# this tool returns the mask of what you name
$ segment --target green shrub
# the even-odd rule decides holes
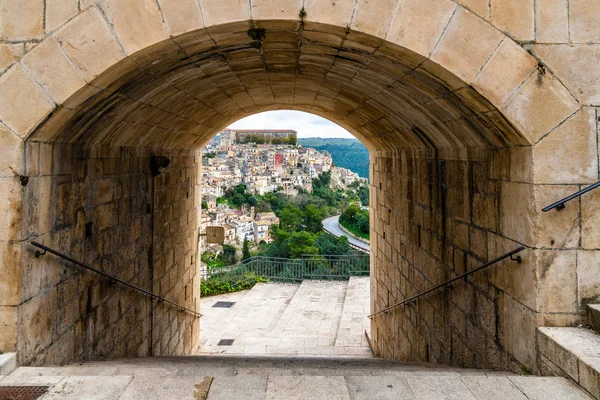
[[[213,277],[201,282],[200,287],[200,291],[201,297],[206,297],[215,295],[235,292],[250,289],[257,283],[265,283],[269,280],[253,273],[245,273],[243,276],[236,279],[230,279],[217,277]]]

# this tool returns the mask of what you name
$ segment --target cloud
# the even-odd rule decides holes
[[[315,137],[332,138],[336,137],[349,138],[354,138],[354,136],[346,130],[338,125],[321,117],[308,113],[297,111],[285,111],[270,111],[257,114],[244,118],[230,125],[229,128],[234,129],[292,129],[298,131],[298,137]]]

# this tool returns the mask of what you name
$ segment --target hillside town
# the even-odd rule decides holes
[[[263,241],[267,243],[271,242],[270,227],[279,223],[279,218],[272,212],[260,212],[245,203],[239,209],[218,201],[227,191],[239,185],[245,185],[245,193],[262,196],[276,192],[292,197],[302,193],[311,193],[313,189],[313,179],[320,177],[325,172],[331,172],[331,188],[345,190],[351,185],[357,182],[366,183],[366,179],[347,169],[333,166],[331,155],[327,152],[304,147],[296,144],[296,132],[292,130],[225,130],[215,137],[203,150],[202,185],[202,203],[204,210],[202,214],[201,229],[205,230],[207,226],[223,226],[225,230],[225,244],[237,246],[241,246],[245,240],[257,244]],[[201,243],[203,248],[207,249],[206,243]]]

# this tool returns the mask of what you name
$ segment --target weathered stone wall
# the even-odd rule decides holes
[[[593,201],[591,197],[571,205],[562,213],[541,214],[541,207],[577,189],[532,184],[531,147],[473,151],[465,158],[440,156],[434,152],[373,152],[371,197],[372,223],[371,245],[373,250],[372,281],[372,311],[375,312],[463,273],[518,247],[525,246],[521,264],[507,260],[409,304],[375,316],[372,327],[372,339],[378,356],[403,360],[427,361],[462,366],[520,371],[520,363],[537,372],[539,363],[535,340],[537,327],[574,325],[582,322],[581,311],[586,300],[599,296],[596,263],[584,259],[590,252],[585,249],[584,227],[591,222],[588,209],[584,202]],[[536,249],[536,243],[543,243],[543,249]]]
[[[43,269],[34,286],[23,287],[14,282],[27,282],[29,250],[22,254],[31,218],[48,218],[49,210],[29,204],[31,188],[20,186],[19,176],[29,172],[25,141],[81,143],[152,148],[197,148],[232,121],[260,111],[288,108],[319,114],[348,128],[373,151],[390,151],[375,156],[400,160],[401,149],[444,148],[430,163],[434,172],[441,160],[467,162],[475,189],[483,165],[494,190],[460,194],[471,205],[467,221],[453,202],[445,237],[462,233],[462,242],[446,244],[470,263],[482,260],[484,253],[465,248],[466,232],[479,240],[487,233],[487,258],[521,244],[529,247],[523,265],[500,267],[488,275],[488,287],[501,294],[465,288],[495,301],[495,319],[509,321],[511,327],[501,332],[484,331],[486,340],[532,369],[536,325],[577,324],[581,304],[600,295],[597,267],[600,263],[599,193],[588,194],[562,211],[540,214],[540,208],[599,179],[598,121],[600,85],[596,71],[600,54],[599,6],[597,0],[580,0],[545,2],[529,0],[411,0],[388,1],[210,0],[193,1],[115,0],[79,1],[5,0],[0,5],[0,190],[6,199],[0,205],[0,351],[17,349],[17,336],[32,341],[22,358],[31,360],[58,337],[38,339],[26,326],[18,336],[35,285],[40,287],[35,296],[56,285],[56,274]],[[410,171],[416,213],[404,240],[418,257],[411,262],[434,282],[425,262],[440,258],[447,274],[454,273],[454,254],[437,253],[443,232],[429,220],[443,187],[417,188],[417,182],[430,184],[425,172]],[[378,244],[387,223],[404,210],[390,201],[393,192],[376,187],[373,194],[386,208],[374,207],[375,270],[391,271],[382,263],[403,249]],[[156,257],[165,264],[186,258],[167,235]],[[455,340],[465,345],[459,362],[488,360],[467,343],[458,321]],[[397,330],[381,326],[380,347],[399,350]],[[457,299],[456,314],[483,330],[483,322]],[[405,169],[379,173],[390,189],[407,177]],[[377,307],[388,303],[380,291],[393,289],[394,277],[379,290]],[[159,273],[161,285],[173,286],[171,274]],[[442,358],[440,349],[411,352],[412,359],[428,352]],[[175,340],[161,339],[162,349],[178,348]],[[250,38],[249,31],[265,28],[263,39]],[[493,215],[485,205],[493,200],[498,209]],[[452,344],[453,334],[446,334],[446,349]],[[421,231],[421,246],[416,242],[414,230]],[[54,163],[45,155],[39,166]],[[476,154],[471,149],[500,149]],[[173,324],[168,335],[181,335]],[[170,209],[160,207],[160,214],[169,215]],[[300,22],[299,11],[303,6],[306,13]],[[71,247],[70,235],[63,246]],[[395,200],[409,195],[399,192]]]
[[[163,153],[172,160],[168,170],[152,179],[149,167],[152,149],[115,147],[85,147],[70,144],[29,142],[26,151],[29,182],[24,189],[24,236],[28,240],[22,244],[19,324],[21,328],[17,340],[19,362],[27,364],[58,364],[80,360],[138,356],[154,354],[168,355],[188,353],[197,344],[198,337],[191,335],[192,330],[198,333],[198,320],[189,314],[183,314],[164,304],[153,302],[146,296],[103,278],[50,254],[37,259],[33,255],[35,250],[27,241],[35,240],[126,281],[194,309],[199,307],[198,294],[193,294],[194,280],[198,280],[195,258],[196,212],[194,197],[198,192],[195,183],[197,163],[194,151],[174,151]]]

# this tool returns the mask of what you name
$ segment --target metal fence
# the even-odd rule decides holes
[[[278,258],[268,257],[253,257],[231,266],[207,270],[206,279],[219,279],[225,281],[237,281],[246,279],[250,276],[260,276],[274,282],[300,283],[304,280],[347,280],[352,276],[368,276],[370,272],[370,255],[351,255],[346,256],[330,255],[312,255],[297,259]]]

